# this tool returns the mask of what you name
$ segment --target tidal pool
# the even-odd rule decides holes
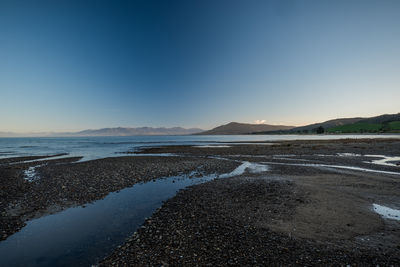
[[[399,220],[400,222],[400,210],[394,209],[392,209],[388,207],[376,204],[373,204],[373,208],[375,212],[382,216],[384,218],[388,219]]]
[[[58,213],[29,221],[21,230],[0,243],[0,266],[90,266],[97,263],[136,231],[143,223],[146,217],[150,217],[155,210],[161,206],[162,202],[174,196],[179,190],[188,186],[206,182],[218,178],[225,178],[240,175],[247,171],[252,172],[262,172],[268,170],[267,166],[260,164],[256,164],[244,162],[230,173],[219,175],[213,174],[196,178],[188,178],[194,174],[158,179],[154,181],[135,185],[117,192],[111,193],[101,200],[80,207],[70,208]]]
[[[136,229],[166,200],[174,196],[179,189],[216,178],[215,174],[205,177],[192,179],[181,177],[172,177],[141,184],[137,184],[133,187],[124,189],[117,193],[110,193],[106,198],[85,206],[70,208],[59,213],[28,221],[26,226],[6,240],[0,243],[0,252],[1,266],[89,266],[96,263],[109,253],[118,245],[124,242],[124,239],[133,234]]]

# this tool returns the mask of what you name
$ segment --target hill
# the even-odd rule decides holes
[[[328,133],[381,133],[400,132],[400,113],[396,114],[386,114],[374,117],[362,119],[356,122],[343,125],[339,125],[334,127],[329,127],[325,128]]]
[[[296,127],[289,130],[259,132],[255,134],[299,134],[316,133],[319,128],[321,132],[336,133],[381,133],[400,132],[400,113],[397,114],[386,114],[378,116],[367,118],[356,117],[354,118],[344,118],[329,120],[324,122],[312,124],[304,126]]]
[[[376,123],[362,122],[363,121],[355,123],[326,129],[328,133],[378,133],[382,132],[389,133],[395,133],[400,132],[400,121],[387,121],[380,123]]]
[[[315,129],[319,127],[324,127],[322,128],[326,129],[334,127],[341,126],[358,122],[363,120],[366,118],[356,117],[354,118],[342,118],[330,120],[324,122],[311,124],[309,125],[304,126],[296,127],[290,130],[292,132],[302,132],[306,133],[307,132],[311,132]]]
[[[294,127],[292,126],[275,125],[261,124],[250,124],[242,123],[232,122],[225,125],[222,125],[207,131],[197,133],[197,135],[227,135],[248,134],[269,131],[288,130]]]
[[[116,128],[107,128],[92,130],[86,130],[69,134],[72,136],[124,136],[147,135],[188,135],[196,133],[203,131],[202,129],[195,128],[187,129],[180,127],[166,128],[162,127],[158,128],[149,127],[129,128],[120,127]]]
[[[362,120],[358,122],[341,126],[339,126],[327,129],[327,132],[332,133],[400,133],[400,113],[398,114],[383,115]]]
[[[368,118],[365,119],[360,122],[373,123],[384,123],[396,121],[400,121],[400,113],[396,113],[398,114],[386,114],[374,117]]]
[[[72,132],[56,133],[52,132],[34,133],[20,133],[4,132],[0,132],[0,137],[68,137],[91,136],[126,136],[149,135],[188,135],[204,131],[198,128],[192,128],[188,129],[180,127],[166,128],[162,127],[158,128],[148,127],[130,128],[126,127],[118,127],[116,128],[92,129],[76,132]]]

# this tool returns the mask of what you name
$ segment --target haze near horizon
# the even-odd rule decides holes
[[[0,1],[0,131],[15,132],[75,131],[108,127],[175,126],[209,129],[231,121],[288,125],[296,126],[345,117],[366,117],[399,112],[400,82],[400,1],[232,1]]]

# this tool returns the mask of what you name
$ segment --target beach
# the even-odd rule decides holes
[[[1,184],[1,239],[6,240],[34,218],[38,218],[73,207],[95,203],[109,194],[130,187],[177,175],[185,175],[190,179],[199,179],[203,176],[216,174],[216,178],[184,188],[171,198],[165,201],[150,217],[146,218],[138,229],[108,255],[94,263],[104,266],[119,265],[160,266],[176,265],[325,265],[374,265],[395,266],[400,264],[400,224],[396,211],[400,210],[400,158],[400,139],[345,139],[341,140],[284,141],[201,145],[174,145],[145,148],[132,154],[128,150],[126,156],[107,158],[80,162],[78,157],[42,158],[39,163],[36,158],[27,157],[0,160]],[[392,215],[378,214],[385,208],[392,208]]]
[[[2,214],[1,221],[2,239],[6,239],[11,234],[23,227],[25,221],[30,219],[57,212],[69,207],[78,206],[104,198],[108,193],[132,186],[137,183],[147,182],[160,177],[167,177],[183,173],[189,173],[195,170],[200,166],[204,174],[212,172],[223,172],[234,168],[237,164],[233,163],[227,164],[218,164],[218,160],[207,159],[166,157],[118,157],[75,163],[78,158],[67,158],[59,160],[48,160],[39,162],[8,164],[1,168],[2,188],[2,199],[1,206]],[[32,182],[26,182],[23,171],[33,166],[39,166],[35,170],[40,178]]]
[[[259,163],[268,162],[270,171],[259,174],[246,173],[238,177],[216,180],[180,191],[177,196],[167,202],[122,246],[102,262],[103,266],[128,264],[139,265],[173,265],[213,266],[230,265],[273,265],[318,265],[395,266],[400,263],[400,220],[384,219],[373,210],[374,202],[400,209],[400,177],[399,167],[365,163],[371,159],[360,155],[398,155],[400,142],[396,140],[344,140],[340,141],[305,141],[266,145],[249,145],[213,148],[174,147],[150,149],[142,152],[180,152],[205,156],[216,155]],[[363,168],[367,171],[338,168],[292,165],[288,164],[315,164]]]

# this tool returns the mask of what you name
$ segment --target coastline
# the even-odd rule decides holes
[[[251,145],[211,148],[196,148],[185,146],[150,148],[141,153],[181,153],[185,155],[208,156],[217,156],[263,163],[268,158],[270,171],[260,174],[246,173],[237,177],[216,180],[182,190],[173,198],[169,200],[124,244],[101,262],[100,266],[142,265],[147,266],[159,265],[164,266],[186,265],[190,266],[227,265],[351,265],[374,266],[379,265],[394,266],[400,264],[400,221],[384,219],[373,210],[372,205],[376,202],[400,209],[400,194],[397,189],[400,185],[400,172],[398,166],[386,166],[363,162],[370,159],[362,156],[368,154],[400,155],[400,140],[336,140],[332,141],[291,141],[269,146]],[[306,162],[337,166],[357,166],[378,171],[371,172],[322,166],[294,166],[289,164]],[[390,170],[396,174],[379,173]]]
[[[400,139],[343,139],[332,140],[279,141],[260,144],[238,143],[229,145],[171,146],[146,148],[130,156],[116,157],[80,162],[78,158],[42,159],[39,167],[33,169],[40,178],[29,182],[24,179],[26,169],[37,166],[38,161],[18,163],[16,159],[0,159],[0,168],[2,183],[2,215],[1,227],[3,240],[23,227],[26,220],[42,216],[102,199],[111,192],[156,179],[197,171],[199,176],[215,173],[229,173],[244,161],[266,166],[260,174],[249,169],[239,176],[211,181],[179,191],[177,195],[164,203],[143,225],[137,232],[111,254],[101,261],[99,265],[205,265],[209,264],[262,265],[326,264],[395,265],[400,264],[400,221],[384,219],[373,210],[374,203],[400,210],[400,194],[397,189],[400,185],[400,167],[396,165],[400,160],[396,158],[388,159],[389,165],[377,164],[381,155],[400,157]],[[155,154],[174,154],[178,156],[155,156]]]
[[[239,164],[233,162],[222,166],[217,159],[202,159],[186,157],[132,157],[126,156],[124,157],[114,157],[82,162],[75,162],[81,158],[66,158],[54,160],[36,161],[25,163],[16,163],[17,158],[13,158],[13,164],[7,164],[0,166],[1,188],[1,203],[0,208],[2,216],[0,222],[1,235],[0,240],[4,240],[9,236],[22,228],[27,220],[58,212],[67,208],[83,205],[103,198],[110,193],[141,183],[151,181],[158,178],[174,176],[183,173],[189,173],[195,171],[199,171],[203,174],[230,172]],[[40,178],[30,182],[25,179],[24,170],[37,166],[34,174]],[[32,159],[24,156],[23,160]],[[5,158],[2,162],[8,162]]]

